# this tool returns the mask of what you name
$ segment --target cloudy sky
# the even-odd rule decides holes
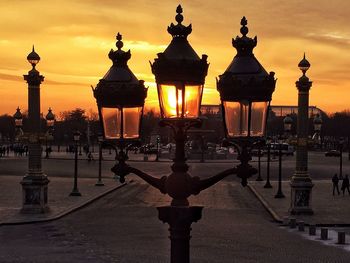
[[[193,30],[189,38],[190,43],[199,55],[207,54],[210,65],[205,87],[203,103],[217,104],[219,100],[215,85],[215,78],[224,72],[236,53],[231,44],[231,38],[240,35],[240,19],[244,16],[248,18],[249,36],[258,36],[258,44],[254,51],[255,55],[267,71],[275,71],[278,79],[276,90],[273,96],[272,105],[297,105],[297,91],[294,82],[302,75],[297,66],[305,51],[311,67],[307,74],[313,82],[310,94],[310,104],[315,105],[328,112],[341,111],[350,107],[350,2],[343,0],[310,0],[306,1],[254,0],[239,1],[233,0],[185,0],[180,2],[168,0],[132,0],[128,1],[110,0],[25,0],[0,0],[0,51],[0,114],[8,113],[13,114],[17,106],[27,110],[27,86],[22,76],[31,68],[26,59],[33,43],[41,58],[37,68],[45,77],[42,87],[42,110],[45,111],[50,106],[57,112],[79,107],[96,111],[96,105],[89,85],[96,85],[98,81],[107,71],[111,65],[108,55],[109,49],[115,48],[115,37],[118,31],[123,35],[124,49],[131,49],[132,55],[129,66],[138,78],[145,80],[150,89],[147,101],[147,107],[158,107],[154,81],[149,64],[170,42],[171,38],[166,29],[171,22],[175,22],[175,10],[178,3],[182,4],[185,25],[192,23]]]

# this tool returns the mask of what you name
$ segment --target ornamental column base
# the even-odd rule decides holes
[[[190,238],[191,224],[200,220],[202,212],[203,207],[197,206],[191,206],[187,207],[183,206],[165,206],[163,207],[157,207],[159,214],[159,219],[164,223],[168,223],[170,227],[169,226],[171,245],[171,263],[190,263]]]
[[[298,174],[295,174],[292,179],[290,184],[291,188],[291,203],[289,211],[292,215],[302,215],[300,214],[309,215],[313,215],[314,213],[311,206],[312,202],[312,189],[314,185],[312,182],[311,178],[307,174],[303,174],[302,176]]]
[[[23,197],[21,213],[30,214],[34,214],[45,213],[49,211],[48,202],[48,185],[49,181],[46,175],[41,173],[37,175],[28,175],[24,176],[21,182],[22,188],[22,195]]]

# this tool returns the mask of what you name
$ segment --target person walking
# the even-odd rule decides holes
[[[346,174],[343,180],[342,184],[341,189],[343,193],[343,195],[345,194],[345,190],[347,189],[350,196],[349,181],[349,179],[347,174]]]
[[[340,194],[339,187],[339,179],[337,175],[338,174],[334,174],[333,178],[332,176],[333,190],[333,197],[335,194],[335,190],[337,190],[338,195]]]

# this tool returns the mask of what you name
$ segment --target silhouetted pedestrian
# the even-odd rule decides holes
[[[335,190],[337,190],[338,195],[340,194],[339,187],[339,179],[337,175],[338,174],[334,174],[333,178],[332,176],[333,190],[333,195],[335,195]]]
[[[343,180],[342,184],[341,189],[343,193],[343,195],[345,194],[345,190],[347,189],[350,196],[349,181],[349,179],[347,174],[346,174]]]

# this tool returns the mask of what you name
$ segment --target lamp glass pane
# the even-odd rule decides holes
[[[267,115],[268,102],[266,101],[258,102],[252,102],[251,105],[251,131],[250,135],[253,136],[263,136],[265,132],[266,119]]]
[[[119,139],[120,137],[121,131],[120,133],[121,127],[121,113],[120,109],[116,108],[107,108],[103,107],[102,109],[101,107],[101,112],[103,120],[104,134],[106,139]]]
[[[225,122],[227,130],[227,135],[230,137],[243,136],[247,136],[248,134],[248,118],[249,104],[247,101],[241,102],[235,102],[225,101],[223,102],[225,114]]]
[[[166,85],[160,84],[162,85],[158,85],[158,93],[160,105],[161,110],[162,118],[174,118],[179,117],[180,112],[181,108],[178,104],[182,105],[182,92],[177,91],[175,86],[173,85]],[[177,100],[177,96],[178,94],[178,98]]]
[[[34,65],[38,64],[39,60],[35,59],[30,59],[27,61],[31,64],[36,64]]]
[[[186,85],[185,88],[185,108],[184,117],[187,118],[198,118],[199,114],[201,101],[203,88],[203,85]]]
[[[292,131],[291,130],[292,124],[290,123],[284,123],[284,130],[288,132]]]
[[[130,138],[130,139],[139,137],[140,124],[140,120],[142,112],[142,107],[133,107],[131,108],[123,108],[123,114],[124,138]]]
[[[49,127],[53,127],[54,125],[54,120],[47,120],[47,126]]]
[[[17,127],[21,127],[22,125],[23,120],[21,119],[15,119],[15,126]]]
[[[320,131],[321,129],[322,124],[314,124],[314,130],[316,131]]]

